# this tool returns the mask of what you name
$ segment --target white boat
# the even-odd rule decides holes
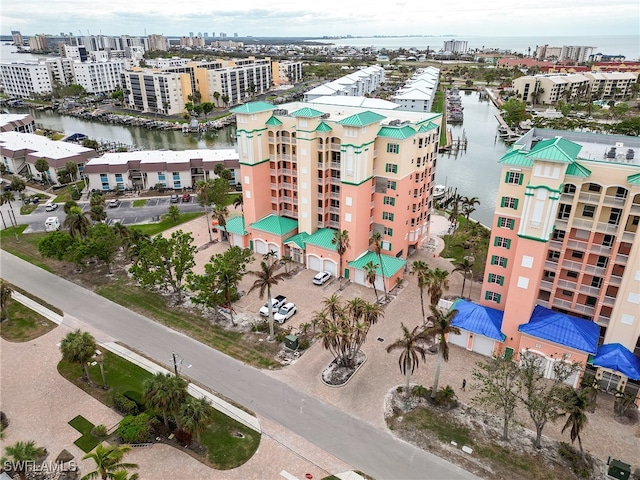
[[[436,199],[443,197],[446,194],[447,188],[445,185],[437,185],[435,186],[434,187],[433,194],[433,198]]]

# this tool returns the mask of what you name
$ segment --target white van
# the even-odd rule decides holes
[[[48,217],[45,222],[45,231],[48,232],[56,231],[60,229],[61,225],[59,221],[58,217]]]

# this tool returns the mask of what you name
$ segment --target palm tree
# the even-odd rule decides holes
[[[567,418],[561,432],[564,433],[567,428],[570,428],[570,437],[573,444],[577,438],[581,454],[584,456],[584,451],[582,445],[580,434],[586,426],[588,422],[586,412],[590,406],[590,402],[589,398],[590,393],[588,389],[577,390],[573,388],[569,387],[563,392],[564,409],[565,407]]]
[[[466,196],[462,198],[462,212],[465,217],[466,221],[466,225],[468,228],[470,214],[476,211],[475,206],[480,204],[479,198],[475,197],[470,198]]]
[[[49,175],[44,175],[46,171],[47,172],[48,172],[50,168],[49,164],[45,158],[40,158],[35,161],[34,166],[36,170],[40,173],[42,178],[46,178],[47,182],[49,181],[48,176]]]
[[[210,191],[212,187],[212,180],[201,180],[196,183],[196,192],[199,204],[204,207],[205,217],[207,224],[209,234],[210,242],[214,241],[213,240],[211,232],[211,226],[208,219],[208,208],[211,204]]]
[[[212,211],[212,217],[217,219],[219,227],[224,230],[224,235],[223,239],[229,239],[228,233],[226,229],[226,219],[229,214],[228,209],[226,206],[215,205]],[[231,241],[229,245],[231,247]]]
[[[143,385],[143,396],[149,407],[161,411],[163,415],[163,420],[166,428],[169,428],[168,414],[173,413],[177,425],[179,425],[179,421],[176,414],[187,396],[187,384],[185,380],[176,375],[158,373],[151,378],[146,380]]]
[[[88,233],[90,222],[88,218],[83,213],[80,207],[71,207],[69,213],[63,223],[63,227],[68,228],[71,236],[75,239],[84,239]]]
[[[197,399],[193,397],[189,397],[185,403],[181,406],[179,414],[183,430],[191,434],[195,434],[197,442],[201,442],[200,434],[202,430],[206,429],[212,420],[212,410],[210,402],[204,397]]]
[[[89,212],[89,216],[93,222],[101,222],[107,219],[107,214],[105,209],[104,206],[98,205],[92,205]]]
[[[419,366],[420,357],[424,361],[426,361],[426,354],[424,330],[417,326],[411,331],[401,322],[401,326],[403,333],[403,337],[397,340],[386,348],[387,353],[397,350],[401,350],[399,361],[399,365],[401,373],[406,376],[405,397],[408,397],[410,392],[410,377]]]
[[[378,256],[380,267],[383,279],[383,284],[385,297],[385,301],[387,297],[386,278],[385,279],[384,265],[382,261],[382,236],[380,232],[374,231],[371,236],[369,240],[369,244],[373,249],[374,253]]]
[[[69,175],[70,175],[73,180],[77,180],[78,169],[78,165],[74,162],[73,161],[69,161],[65,163],[65,169]]]
[[[256,289],[259,289],[259,298],[262,299],[266,290],[268,300],[267,298],[270,339],[274,339],[274,323],[272,307],[273,303],[271,292],[271,285],[277,285],[279,281],[285,278],[287,274],[283,272],[279,273],[276,273],[281,266],[279,262],[267,261],[266,259],[261,262],[261,269],[257,271],[249,271],[248,273],[257,277],[248,293]]]
[[[88,332],[81,332],[79,329],[66,335],[59,346],[64,360],[71,363],[77,363],[81,365],[83,370],[83,379],[90,383],[91,382],[87,364],[91,358],[95,355],[97,346],[94,337]]]
[[[427,278],[428,292],[430,296],[430,302],[432,306],[437,306],[440,299],[442,298],[444,291],[449,289],[449,282],[448,278],[449,272],[436,267],[437,268],[427,271]]]
[[[15,227],[17,227],[17,223],[15,220],[15,214],[12,207],[12,203],[15,199],[14,193],[11,191],[4,191],[0,197],[0,204],[7,204],[9,208],[10,212],[9,216],[11,224]]]
[[[138,473],[134,473],[130,475],[129,474],[126,470],[119,470],[117,471],[112,473],[111,476],[111,480],[139,480],[139,476]]]
[[[9,318],[8,314],[8,310],[9,302],[12,296],[13,291],[10,285],[4,280],[0,278],[0,322],[7,320]]]
[[[462,272],[464,276],[463,277],[462,291],[460,297],[464,298],[465,285],[466,281],[467,273],[470,273],[473,266],[473,262],[469,261],[468,257],[464,257],[462,262],[457,263],[455,267],[451,272]]]
[[[333,232],[333,237],[331,241],[332,245],[334,245],[339,256],[339,278],[343,278],[343,256],[350,247],[349,236],[349,232],[346,230],[337,230]]]
[[[376,298],[376,302],[380,301],[379,300],[377,291],[376,284],[377,269],[379,265],[374,263],[373,261],[369,261],[363,266],[367,283],[371,284],[374,290]]]
[[[416,276],[418,281],[418,285],[420,292],[420,298],[422,315],[423,325],[426,321],[426,316],[424,306],[424,290],[428,283],[428,279],[427,275],[429,268],[427,264],[423,261],[418,260],[413,262],[412,269],[410,273]]]
[[[448,220],[450,221],[454,229],[458,223],[458,217],[460,213],[460,207],[462,202],[462,198],[459,194],[455,194],[448,203],[451,209]]]
[[[45,450],[41,447],[37,447],[34,441],[18,441],[14,445],[5,447],[5,454],[14,462],[15,468],[21,479],[26,479],[26,466],[35,461],[44,454]]]
[[[216,107],[218,107],[218,102],[220,98],[221,94],[217,91],[215,91],[213,92],[213,96],[214,98],[216,103]]]
[[[244,195],[240,194],[233,200],[233,204],[234,208],[238,208],[236,207],[240,206],[242,214],[243,215],[244,215],[243,202],[243,196]]]
[[[449,346],[446,339],[446,335],[450,333],[456,334],[460,334],[460,330],[450,324],[458,313],[457,308],[444,313],[434,305],[430,305],[431,314],[428,321],[432,324],[425,329],[425,335],[429,337],[437,338],[438,344],[438,351],[436,367],[434,378],[434,382],[431,394],[431,399],[435,398],[437,391],[440,372],[442,361],[448,362],[449,358]]]
[[[92,459],[95,463],[96,469],[82,477],[81,480],[92,480],[98,478],[104,480],[118,478],[123,478],[120,472],[139,468],[137,464],[131,463],[126,463],[122,462],[124,455],[131,450],[130,446],[124,445],[120,446],[116,445],[108,445],[105,447],[100,443],[93,452],[88,453],[82,457],[83,460]]]

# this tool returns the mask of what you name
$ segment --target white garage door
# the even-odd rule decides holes
[[[232,245],[240,247],[243,247],[243,237],[239,235],[235,234],[232,234]]]
[[[274,252],[277,259],[278,258],[279,260],[280,256],[280,250],[278,246],[277,245],[269,244],[268,247],[269,251]]]
[[[268,253],[267,244],[262,240],[256,239],[254,243],[255,245],[255,249],[256,253],[260,254],[264,254]]]
[[[357,284],[362,285],[366,285],[366,276],[364,271],[363,270],[355,269],[355,275],[354,282]]]
[[[310,255],[309,255],[307,259],[307,264],[309,269],[319,272],[320,271],[322,271],[322,260],[318,257]]]
[[[326,271],[330,272],[333,276],[337,276],[337,264],[334,262],[330,260],[325,259],[323,263],[323,270]]]
[[[472,351],[479,353],[486,356],[492,356],[493,354],[495,344],[495,340],[489,338],[482,335],[475,335],[472,348]]]
[[[377,290],[384,292],[384,277],[381,275],[376,275],[376,277],[375,286]]]
[[[448,338],[449,343],[459,346],[466,349],[469,335],[469,332],[462,330],[460,335],[452,334],[450,334]]]

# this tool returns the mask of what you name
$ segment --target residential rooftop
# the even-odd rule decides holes
[[[204,162],[220,162],[226,160],[239,160],[239,156],[236,150],[232,149],[217,149],[213,150],[205,149],[194,149],[177,151],[169,150],[157,150],[126,152],[112,153],[107,153],[102,156],[91,161],[91,165],[121,165],[126,164],[132,161],[139,161],[142,163],[156,163],[179,164],[187,163],[191,160],[198,159]]]
[[[26,150],[30,151],[31,155],[55,160],[67,158],[77,155],[88,156],[95,155],[95,150],[75,144],[61,141],[55,141],[41,135],[11,131],[0,133],[0,148],[15,152],[15,151]]]

